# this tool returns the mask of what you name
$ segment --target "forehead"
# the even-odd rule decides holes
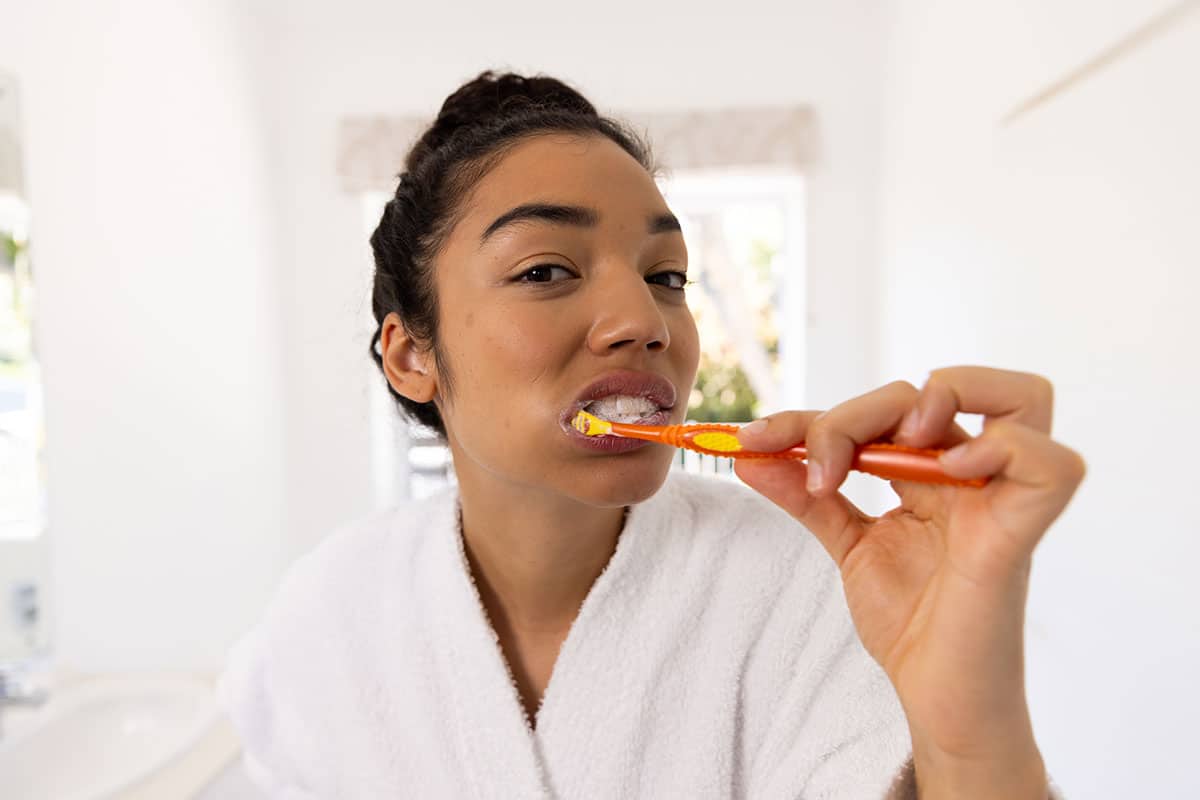
[[[516,145],[473,187],[465,205],[461,226],[477,236],[496,216],[519,204],[533,200],[591,207],[599,210],[602,220],[624,212],[640,218],[649,211],[665,209],[665,203],[652,176],[629,154],[605,136],[553,133],[534,137]]]

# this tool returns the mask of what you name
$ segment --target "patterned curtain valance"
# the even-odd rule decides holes
[[[796,106],[672,112],[636,112],[613,114],[647,135],[659,164],[669,170],[732,167],[774,167],[800,171],[813,160],[816,147],[815,117],[810,107]],[[350,192],[393,190],[407,150],[430,122],[430,118],[411,116],[346,117],[340,124],[337,146],[337,171],[343,187]]]

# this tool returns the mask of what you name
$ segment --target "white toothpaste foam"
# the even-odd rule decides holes
[[[591,403],[585,408],[589,413],[606,420],[617,422],[635,422],[640,419],[650,416],[659,410],[655,404],[645,397],[635,396],[613,395]]]

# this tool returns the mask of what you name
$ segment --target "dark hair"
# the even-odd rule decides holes
[[[585,97],[559,80],[545,76],[526,77],[512,73],[496,74],[488,70],[461,86],[445,100],[436,119],[408,152],[395,194],[385,207],[378,225],[370,239],[375,261],[372,307],[377,327],[370,344],[371,357],[383,372],[383,354],[378,350],[383,319],[391,312],[399,314],[406,332],[419,346],[432,348],[443,398],[452,396],[452,382],[438,338],[439,320],[433,273],[433,259],[462,214],[462,203],[471,189],[516,145],[533,136],[561,132],[609,137],[653,174],[655,169],[646,141],[621,122],[600,115]],[[399,394],[388,384],[387,388],[405,414],[445,438],[447,430],[434,402],[418,403]]]

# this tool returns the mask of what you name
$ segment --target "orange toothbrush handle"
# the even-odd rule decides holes
[[[886,479],[979,488],[987,485],[988,478],[964,479],[954,478],[945,473],[937,458],[944,450],[916,448],[885,442],[875,442],[858,446],[850,468]],[[782,458],[803,460],[808,456],[805,444],[798,444],[782,451],[766,452],[735,449],[741,446],[729,439],[730,434],[735,438],[740,426],[716,424],[687,424],[663,426],[630,425],[612,423],[613,432],[620,435],[654,441],[719,457],[742,458]]]
[[[954,478],[946,474],[937,457],[945,450],[913,448],[885,442],[875,442],[859,448],[851,464],[851,468],[887,479],[979,488],[986,486],[988,482],[987,478],[964,479]]]
[[[858,447],[849,467],[854,470],[871,474],[884,479],[980,488],[987,484],[987,479],[959,479],[947,475],[937,458],[943,450],[914,448],[887,442],[874,442]],[[801,443],[783,451],[768,453],[749,451],[719,454],[734,458],[786,458],[807,459],[807,448]]]

